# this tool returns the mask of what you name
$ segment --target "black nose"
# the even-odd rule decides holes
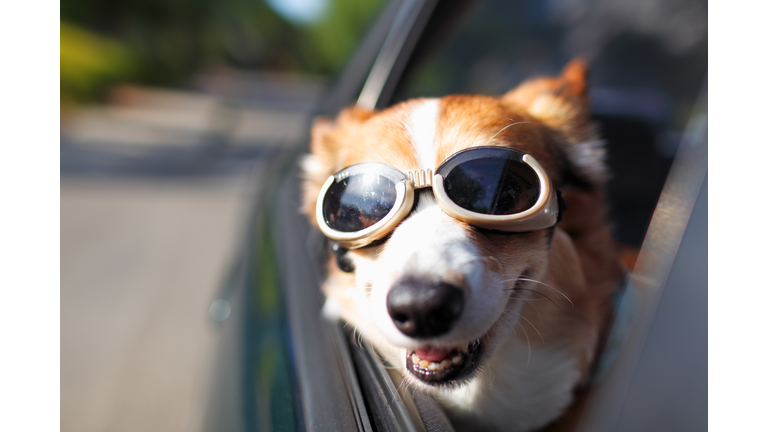
[[[459,317],[463,309],[464,301],[464,295],[461,289],[451,284],[440,282],[426,282],[414,279],[406,279],[394,286],[390,291],[387,298],[387,305],[388,311],[398,329],[404,334],[411,337],[422,338],[437,336],[448,332]]]

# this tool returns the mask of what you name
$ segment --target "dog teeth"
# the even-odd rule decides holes
[[[409,368],[412,368],[412,372],[417,372],[428,375],[441,376],[438,372],[445,371],[449,374],[453,371],[455,371],[473,358],[469,349],[476,350],[481,341],[477,340],[457,347],[449,353],[446,357],[436,361],[432,361],[420,358],[415,351],[410,351],[409,355],[406,351],[406,361],[409,362]],[[468,366],[472,366],[470,363]]]
[[[456,354],[449,358],[444,359],[440,361],[434,361],[423,360],[414,353],[410,357],[412,364],[418,367],[423,370],[434,371],[438,371],[461,364],[463,360],[463,356],[460,354]]]

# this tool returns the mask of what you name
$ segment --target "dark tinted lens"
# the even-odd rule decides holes
[[[522,212],[532,207],[539,197],[540,187],[538,176],[532,168],[523,162],[502,157],[487,157],[467,161],[458,164],[444,176],[444,182],[446,194],[454,203],[467,210],[478,213],[492,215],[508,215]]]
[[[375,174],[356,174],[334,183],[327,191],[323,204],[324,217],[328,226],[338,231],[347,232],[354,232],[359,231],[372,225],[384,218],[394,205],[396,198],[395,183],[383,175]]]

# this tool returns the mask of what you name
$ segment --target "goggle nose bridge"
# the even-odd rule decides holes
[[[419,189],[428,187],[432,187],[432,183],[433,175],[432,169],[420,170],[409,171],[407,175],[412,184],[414,189]]]

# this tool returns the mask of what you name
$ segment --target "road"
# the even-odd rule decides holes
[[[188,91],[122,86],[108,105],[71,109],[62,114],[60,157],[61,303],[61,430],[65,432],[142,431],[199,431],[202,427],[217,330],[208,317],[209,307],[225,277],[247,221],[261,173],[277,151],[305,142],[310,109],[323,86],[321,82],[262,78],[213,77],[230,92]]]
[[[208,308],[227,270],[247,214],[259,171],[257,161],[248,169],[241,169],[225,174],[175,176],[87,175],[68,174],[61,177],[61,429],[65,432],[116,431],[197,431],[201,427],[216,330],[208,318]]]

